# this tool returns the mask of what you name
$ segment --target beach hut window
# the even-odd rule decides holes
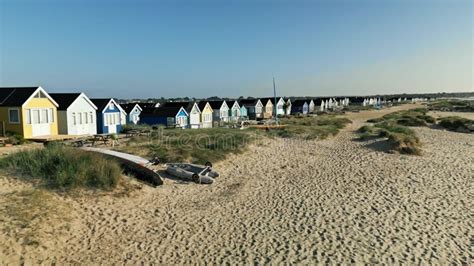
[[[40,114],[39,110],[35,109],[37,110],[33,110],[31,111],[32,117],[32,124],[39,124],[40,118]]]
[[[45,94],[41,91],[40,91],[33,97],[36,98],[47,98]]]
[[[54,123],[54,113],[53,109],[49,108],[51,109],[48,109],[48,122],[50,123]]]
[[[76,125],[77,124],[76,119],[76,113],[72,113],[73,125]]]
[[[81,113],[79,113],[77,114],[78,118],[78,124],[81,125],[83,124]]]
[[[48,113],[47,109],[44,109],[40,110],[40,123],[43,124],[47,124],[48,122]]]
[[[12,123],[20,123],[20,113],[19,109],[10,109],[9,112],[9,122]]]
[[[26,115],[27,124],[31,124],[31,110],[29,109],[25,109]]]
[[[93,119],[94,121],[93,117],[93,113],[91,112],[89,112],[89,120],[92,125],[94,123]]]

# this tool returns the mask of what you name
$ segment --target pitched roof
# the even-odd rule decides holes
[[[262,103],[262,104],[266,105],[269,100],[273,105],[275,102],[275,98],[273,97],[267,97],[265,98],[260,98],[260,100]],[[281,97],[277,97],[277,102],[280,98]]]
[[[99,111],[103,111],[107,106],[110,101],[113,100],[117,107],[121,112],[125,112],[125,110],[112,98],[98,98],[94,99],[90,99],[93,103],[98,109]]]
[[[182,107],[188,112],[193,108],[194,104],[194,102],[165,102],[167,103],[163,103],[160,107]]]
[[[299,107],[297,106],[302,106],[306,103],[308,103],[308,101],[306,100],[296,100],[292,102],[292,106]]]
[[[313,102],[317,107],[317,105],[321,105],[321,104],[323,100],[322,98],[315,98],[313,99],[312,99],[309,101],[313,100]]]
[[[0,106],[20,106],[24,104],[39,87],[4,87],[0,88]]]
[[[198,103],[198,106],[201,111],[204,110],[205,107],[208,102],[206,101],[202,101]]]
[[[144,108],[138,103],[125,103],[127,104],[122,104],[120,105],[122,108],[127,114],[131,112],[135,107],[137,105],[142,109]]]
[[[51,93],[50,96],[57,102],[59,106],[57,109],[60,110],[65,110],[82,94],[80,93]]]
[[[224,101],[223,100],[219,100],[217,101],[208,101],[211,106],[211,108],[215,110],[220,109],[223,104]]]
[[[169,107],[160,107],[156,108],[154,107],[144,108],[142,112],[141,111],[141,116],[149,116],[168,117],[174,117],[177,115],[181,108],[181,106],[173,106]]]
[[[245,106],[255,106],[257,103],[259,99],[242,99],[238,101],[239,105],[242,106],[242,105]]]
[[[141,103],[137,103],[142,109],[149,108],[155,108],[155,107],[157,103],[143,103],[139,102]]]

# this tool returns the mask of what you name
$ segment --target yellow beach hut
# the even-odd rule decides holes
[[[3,132],[10,132],[22,135],[25,139],[46,136],[58,135],[57,112],[58,105],[42,87],[0,87],[0,134]]]
[[[209,102],[203,101],[198,103],[198,106],[201,111],[201,118],[202,128],[212,128],[213,126],[213,110]]]

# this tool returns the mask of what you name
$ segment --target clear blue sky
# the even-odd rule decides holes
[[[372,1],[357,0],[333,1],[206,1],[192,0],[160,1],[66,0],[48,1],[0,0],[0,86],[21,86],[40,85],[49,91],[83,91],[94,97],[117,97],[121,98],[154,97],[262,96],[271,94],[271,78],[276,75],[278,92],[282,95],[354,95],[407,92],[473,91],[474,31],[473,1],[400,0]]]

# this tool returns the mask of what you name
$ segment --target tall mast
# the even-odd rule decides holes
[[[275,81],[275,77],[273,77],[273,83],[274,97],[274,101],[275,115],[275,119],[277,126],[279,123],[278,119],[277,106],[277,101],[276,90]]]

